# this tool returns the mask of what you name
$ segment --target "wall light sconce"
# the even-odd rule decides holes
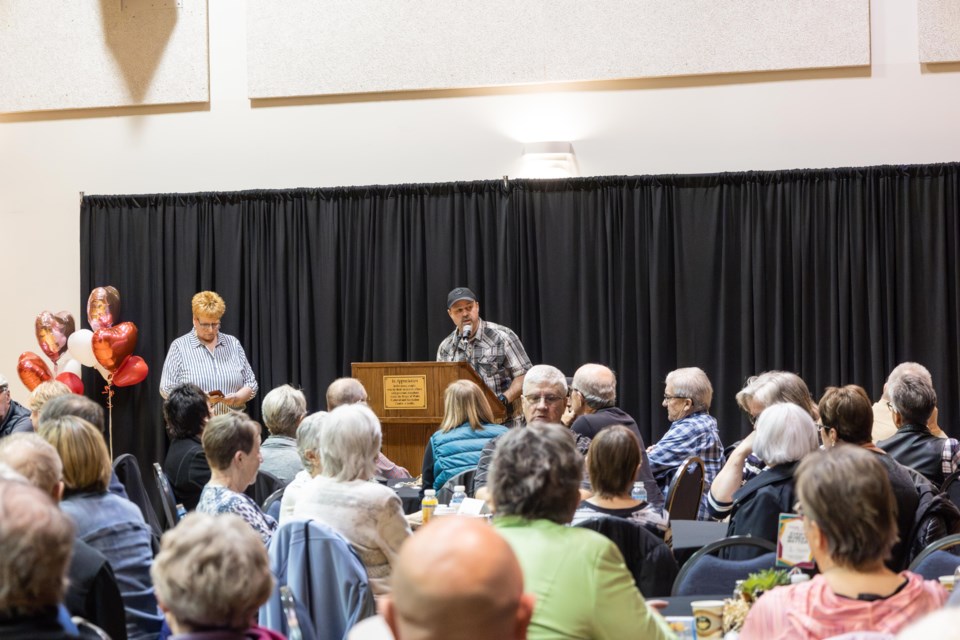
[[[516,178],[559,178],[578,177],[580,173],[572,143],[568,142],[550,141],[529,143],[524,146]]]

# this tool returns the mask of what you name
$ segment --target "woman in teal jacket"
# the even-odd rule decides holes
[[[445,414],[439,430],[432,435],[424,454],[422,469],[422,487],[440,489],[449,479],[460,473],[477,467],[481,452],[489,440],[506,432],[508,428],[493,423],[492,412],[480,388],[472,381],[460,380],[449,384],[445,392]]]

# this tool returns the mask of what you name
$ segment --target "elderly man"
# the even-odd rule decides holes
[[[466,518],[445,518],[429,524],[404,544],[392,576],[393,590],[380,602],[380,609],[392,635],[386,630],[382,619],[373,618],[358,625],[350,635],[350,640],[464,640],[522,640],[534,610],[534,596],[523,592],[523,575],[515,554],[502,537],[488,525]]]
[[[564,410],[567,396],[567,387],[566,378],[560,370],[550,365],[536,365],[530,369],[524,377],[522,403],[523,415],[526,425],[536,422],[559,423]],[[486,444],[481,454],[474,480],[475,496],[479,499],[488,499],[490,495],[487,485],[490,466],[498,441],[504,436],[497,436]]]
[[[278,477],[286,486],[303,468],[297,449],[296,435],[298,426],[306,414],[306,399],[303,392],[288,385],[283,385],[270,391],[263,399],[262,408],[263,419],[270,435],[261,445],[261,453],[263,460],[260,468]]]
[[[928,369],[921,364],[914,362],[904,362],[896,366],[890,373],[883,387],[881,398],[873,405],[874,423],[872,435],[873,442],[884,440],[895,434],[897,429],[894,423],[892,413],[888,406],[890,400],[889,391],[891,384],[905,374],[912,374],[922,377],[933,388],[932,377]],[[939,438],[946,438],[947,436],[940,428],[938,424],[938,411],[936,406],[927,422],[927,426],[931,433]]]
[[[0,374],[0,438],[16,432],[29,432],[34,430],[30,415],[30,410],[16,402],[12,400],[8,382],[4,376]]]
[[[326,393],[327,411],[332,412],[337,406],[360,403],[367,403],[368,394],[360,381],[354,378],[344,377],[336,380],[328,386]],[[408,470],[396,464],[380,452],[376,461],[377,469],[377,475],[389,479],[406,479],[412,477]]]
[[[457,287],[448,294],[447,303],[448,314],[455,325],[454,331],[439,345],[436,361],[447,362],[468,361],[490,389],[509,410],[513,403],[521,393],[525,373],[531,368],[531,363],[518,336],[510,328],[480,319],[480,304],[476,295],[469,288]],[[519,416],[514,416],[514,426],[519,426]]]
[[[66,575],[73,546],[74,528],[68,516],[61,511],[50,497],[35,487],[15,481],[0,480],[0,589],[0,638],[69,638],[57,619],[66,584]]]
[[[64,603],[71,615],[82,617],[103,629],[114,640],[127,638],[124,616],[116,613],[123,610],[123,603],[113,571],[103,554],[79,539],[75,539],[67,575],[69,580]],[[59,503],[63,493],[62,464],[55,448],[36,433],[18,433],[0,441],[0,464],[5,464],[25,478],[25,480],[51,498],[55,503]]]
[[[940,487],[948,475],[957,469],[960,458],[960,443],[954,438],[940,439],[931,433],[926,424],[937,404],[937,396],[931,384],[922,376],[914,374],[904,374],[892,382],[888,388],[889,404],[897,430],[893,436],[876,444],[902,465],[912,468],[926,477],[936,486]]]
[[[691,366],[670,372],[665,379],[665,390],[662,404],[666,409],[671,426],[658,443],[648,449],[648,456],[653,473],[666,498],[670,484],[675,472],[684,460],[692,456],[700,457],[704,463],[704,491],[697,519],[708,518],[707,497],[710,486],[723,464],[723,448],[718,432],[716,419],[708,413],[712,399],[713,390],[709,379],[703,370]]]
[[[569,403],[569,412],[574,418],[569,427],[581,438],[579,442],[592,440],[596,435],[609,426],[622,425],[631,430],[638,438],[642,455],[641,467],[636,479],[644,483],[647,493],[647,501],[657,506],[663,506],[663,495],[653,476],[643,440],[635,420],[627,413],[616,406],[617,396],[616,390],[617,382],[614,372],[607,367],[599,364],[585,364],[576,371],[570,388]]]

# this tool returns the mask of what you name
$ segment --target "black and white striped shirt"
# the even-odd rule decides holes
[[[165,397],[178,385],[188,382],[196,384],[205,392],[220,390],[227,396],[248,385],[256,395],[258,384],[240,342],[234,337],[220,332],[213,354],[198,338],[194,329],[177,339],[172,343],[164,364],[160,388],[161,394]],[[214,414],[226,413],[231,408],[222,403],[214,405]]]

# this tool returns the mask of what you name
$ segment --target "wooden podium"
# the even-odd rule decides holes
[[[353,377],[361,381],[367,392],[369,406],[380,419],[383,433],[383,453],[397,464],[407,468],[414,477],[420,475],[424,452],[430,437],[442,422],[444,414],[444,396],[447,386],[453,381],[465,379],[476,383],[483,392],[496,421],[503,422],[507,416],[506,409],[467,362],[383,362],[367,363],[355,362],[351,364]]]

